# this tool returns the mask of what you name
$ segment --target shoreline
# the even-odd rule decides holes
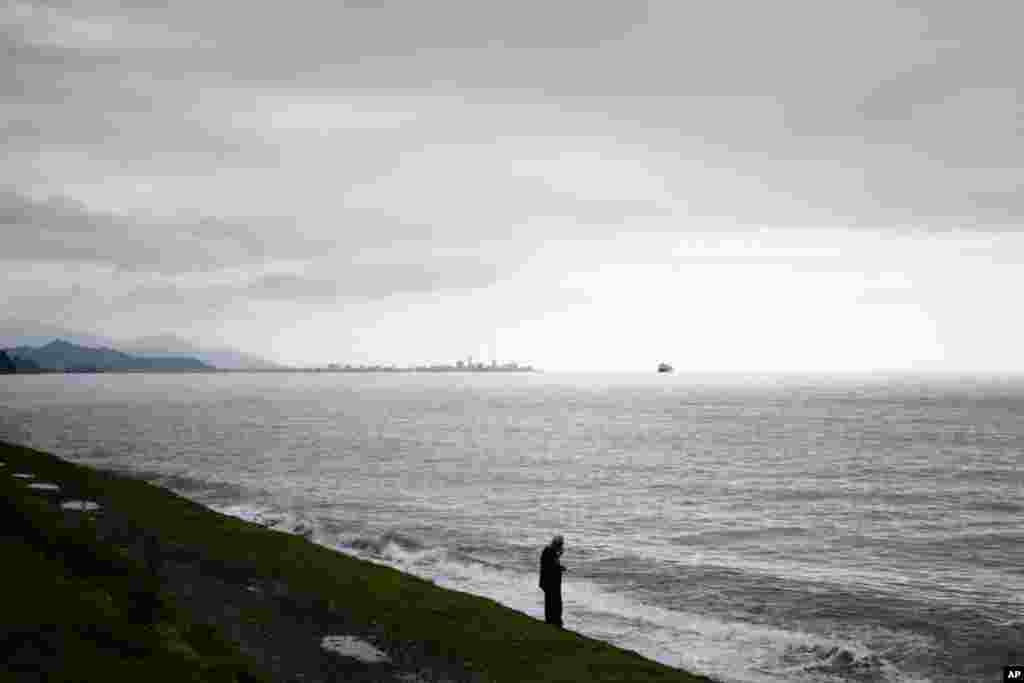
[[[98,579],[70,561],[64,545],[86,550],[87,557],[113,554],[131,566],[122,573],[176,617],[168,622],[157,620],[134,629],[156,655],[152,665],[167,658],[194,669],[199,680],[365,680],[416,683],[427,681],[713,681],[643,658],[635,652],[551,626],[487,598],[440,587],[423,579],[322,546],[303,538],[224,515],[143,480],[76,464],[37,450],[0,441],[0,484],[8,514],[16,517],[14,541],[22,543],[25,556],[44,555],[46,570],[83,585],[79,595],[91,592]],[[86,681],[110,678],[101,661],[103,650],[69,617],[35,616],[30,608],[5,619],[5,632],[68,630],[78,652],[94,647],[92,674],[75,671],[75,677]],[[100,590],[105,604],[135,604],[138,587]],[[220,644],[209,657],[186,636],[194,632]]]
[[[97,375],[130,374],[193,375],[226,374],[496,374],[500,375],[515,374],[542,374],[543,371],[535,368],[518,368],[514,369],[500,368],[468,369],[450,368],[392,368],[388,367],[339,369],[312,367],[308,368],[298,367],[294,368],[221,368],[199,369],[154,369],[150,368],[128,369],[55,369],[23,370],[15,372],[1,373],[8,376],[13,375]]]

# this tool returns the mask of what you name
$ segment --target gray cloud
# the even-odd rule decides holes
[[[213,318],[252,303],[284,303],[296,305],[337,305],[350,300],[385,299],[395,295],[445,292],[487,287],[509,268],[510,249],[493,248],[488,256],[479,249],[444,249],[442,243],[412,239],[400,250],[390,241],[403,227],[382,222],[372,213],[366,219],[392,228],[382,236],[373,230],[351,230],[317,237],[298,232],[291,226],[255,220],[253,225],[200,217],[175,222],[144,219],[91,210],[81,203],[65,198],[31,199],[11,190],[0,193],[0,224],[6,237],[3,256],[9,277],[26,273],[9,298],[7,314],[30,315],[42,311],[61,311],[83,321],[121,313],[148,311],[165,322],[187,318],[186,310],[202,318]],[[37,263],[51,264],[39,271]]]
[[[92,210],[81,203],[61,197],[35,199],[7,190],[0,193],[0,222],[6,234],[4,256],[6,260],[49,261],[74,261],[110,265],[120,269],[171,273],[238,265],[261,263],[268,258],[268,239],[274,232],[197,215],[180,222],[160,221]],[[288,256],[287,239],[273,243],[281,256]],[[305,244],[304,254],[314,253],[322,244]]]
[[[268,306],[286,306],[298,311],[408,295],[434,294],[474,289],[492,284],[496,276],[494,268],[470,259],[449,260],[441,273],[433,266],[400,263],[350,264],[329,271],[325,264],[310,264],[308,272],[240,272],[228,278],[214,276],[188,275],[170,278],[82,276],[71,292],[56,284],[36,287],[13,300],[8,314],[23,315],[43,310],[64,310],[66,320],[89,326],[106,316],[141,316],[159,320],[159,329],[168,329],[192,316],[198,320],[212,320],[244,311],[246,315],[257,315]]]
[[[949,2],[898,8],[872,2],[846,7],[811,2],[617,5],[446,2],[441,4],[373,3],[373,7],[311,2],[295,6],[182,2],[168,8],[83,3],[7,22],[21,29],[7,32],[15,64],[5,88],[10,148],[28,154],[39,147],[87,150],[95,163],[131,161],[131,173],[201,175],[215,168],[278,168],[291,176],[305,172],[295,153],[318,143],[298,135],[275,143],[218,117],[206,104],[213,97],[221,111],[261,106],[260,92],[283,102],[321,99],[391,94],[409,99],[445,96],[451,101],[432,113],[415,112],[404,129],[338,131],[318,144],[342,161],[330,169],[336,185],[357,184],[387,173],[401,152],[425,143],[480,144],[499,136],[545,135],[556,145],[580,133],[639,145],[642,163],[659,154],[702,162],[719,183],[730,182],[714,169],[729,168],[739,177],[727,202],[687,175],[674,188],[699,216],[734,218],[746,225],[877,225],[931,222],[1002,227],[1022,217],[973,205],[969,197],[992,188],[968,184],[957,168],[1000,168],[1019,177],[1024,136],[1019,135],[1021,49],[1013,32],[1022,12],[1015,3],[991,3],[982,13]],[[109,38],[58,39],[81,21]],[[581,213],[585,222],[601,222],[594,204],[561,210]],[[523,212],[544,215],[547,198],[537,203],[511,202]],[[849,185],[850,168],[863,174],[863,184]]]
[[[335,302],[345,299],[379,299],[401,294],[452,291],[480,288],[493,284],[497,278],[496,268],[467,258],[458,262],[449,262],[443,272],[428,265],[393,263],[371,264],[346,264],[330,277],[325,275],[309,276],[291,273],[274,273],[263,275],[240,288],[231,288],[223,294],[229,297],[236,295],[261,300],[304,302],[318,301]]]

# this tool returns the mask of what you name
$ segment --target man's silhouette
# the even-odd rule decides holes
[[[556,535],[551,542],[542,552],[540,562],[540,580],[539,584],[545,595],[545,622],[562,628],[562,606],[561,585],[562,575],[566,570],[559,561],[564,549],[564,538],[560,535]]]

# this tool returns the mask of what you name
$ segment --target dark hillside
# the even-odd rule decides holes
[[[194,358],[177,356],[155,358],[131,355],[109,348],[94,348],[81,346],[62,340],[55,340],[41,347],[19,347],[10,350],[11,354],[34,363],[45,369],[64,371],[193,371],[211,370],[215,368]]]

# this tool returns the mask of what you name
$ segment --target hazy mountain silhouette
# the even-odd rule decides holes
[[[270,369],[283,367],[258,356],[227,347],[221,348],[209,348],[198,345],[171,334],[166,334],[142,338],[117,345],[127,352],[152,357],[169,357],[186,355],[200,360],[221,369]]]
[[[180,371],[213,370],[212,366],[193,358],[181,356],[173,357],[151,357],[130,355],[110,348],[92,348],[78,345],[58,339],[38,348],[24,346],[8,349],[8,355],[35,363],[45,369],[64,371],[137,371],[141,370],[164,371]]]
[[[155,358],[192,357],[217,368],[228,369],[270,369],[284,367],[258,356],[228,347],[209,347],[187,341],[173,334],[164,334],[127,341],[120,341],[98,334],[67,329],[57,325],[24,320],[9,319],[0,322],[0,348],[31,347],[42,347],[55,339],[63,340],[83,347],[94,348],[117,349],[129,354]]]

